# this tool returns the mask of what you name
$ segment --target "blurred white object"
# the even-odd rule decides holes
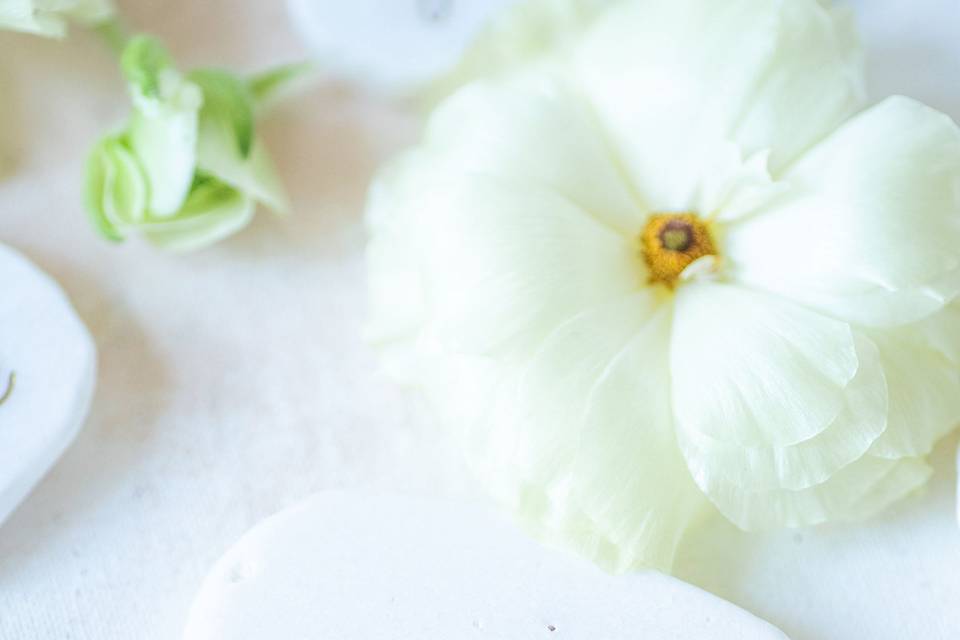
[[[292,22],[324,70],[376,90],[399,94],[415,91],[437,77],[453,68],[466,48],[491,17],[518,0],[348,0],[287,0]]]
[[[211,573],[195,603],[185,640],[316,640],[324,637],[345,640],[446,640],[472,637],[511,640],[557,637],[572,640],[785,640],[786,635],[741,609],[682,582],[655,572],[615,577],[604,573],[588,563],[537,545],[500,518],[480,508],[439,501],[335,492],[322,494],[259,525],[226,554]]]
[[[0,397],[5,398],[0,405],[0,524],[12,512],[61,455],[73,439],[85,419],[93,392],[95,380],[95,349],[91,337],[57,284],[16,252],[0,244],[0,279],[3,283],[3,294],[0,298]]]

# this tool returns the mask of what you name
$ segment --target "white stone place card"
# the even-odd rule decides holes
[[[468,45],[492,16],[518,0],[349,0],[288,0],[292,23],[320,63],[322,70],[357,82],[370,88],[391,93],[403,94],[415,90],[452,68]]]
[[[260,524],[225,555],[208,577],[192,609],[184,640],[448,640],[461,639],[534,640],[538,638],[576,640],[785,640],[785,634],[732,604],[656,572],[614,577],[577,558],[541,546],[527,538],[501,516],[481,508],[440,501],[336,492],[321,494]]]
[[[94,343],[63,292],[53,280],[12,249],[0,244],[0,385],[0,524],[5,520],[68,447],[84,421],[92,398],[95,382],[96,359]]]

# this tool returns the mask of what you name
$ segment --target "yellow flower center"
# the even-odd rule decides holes
[[[670,214],[656,214],[651,216],[640,238],[642,255],[649,272],[649,280],[651,284],[663,284],[671,289],[675,287],[680,276],[691,264],[703,257],[716,255],[716,250],[709,228],[695,213],[672,213]]]

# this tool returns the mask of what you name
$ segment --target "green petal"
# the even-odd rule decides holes
[[[98,143],[93,149],[87,162],[85,188],[85,204],[91,220],[97,230],[106,238],[115,241],[124,240],[126,229],[137,224],[143,219],[147,201],[147,189],[142,170],[123,138],[119,136],[109,136]]]
[[[254,201],[246,195],[215,179],[199,175],[183,208],[174,217],[149,219],[140,227],[147,239],[160,248],[172,251],[182,252],[200,249],[213,244],[245,227],[252,219],[255,209]]]
[[[278,213],[286,213],[289,207],[286,195],[277,175],[272,161],[262,144],[255,139],[249,156],[245,158],[241,155],[229,132],[214,119],[201,117],[198,142],[198,167],[253,198]]]
[[[272,162],[262,145],[254,136],[253,113],[253,100],[249,88],[237,77],[218,71],[204,70],[193,72],[190,76],[204,91],[204,106],[200,113],[197,147],[197,165],[199,169],[214,176],[277,212],[286,212],[288,208],[287,199]]]
[[[262,106],[271,102],[294,85],[317,70],[317,65],[312,61],[281,66],[252,76],[247,81],[247,85],[252,96],[258,106]]]
[[[204,96],[204,104],[201,117],[216,122],[227,131],[233,139],[242,158],[248,158],[253,145],[254,129],[254,108],[253,95],[246,83],[233,74],[217,70],[206,69],[193,71],[188,75],[189,79],[200,87]]]

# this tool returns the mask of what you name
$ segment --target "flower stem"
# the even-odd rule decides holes
[[[5,391],[1,397],[0,395],[0,406],[2,406],[10,397],[13,393],[15,387],[16,381],[16,372],[12,370],[8,377],[7,387]]]
[[[119,17],[113,17],[96,25],[93,30],[119,59],[124,50],[129,39],[129,36],[125,27]]]

